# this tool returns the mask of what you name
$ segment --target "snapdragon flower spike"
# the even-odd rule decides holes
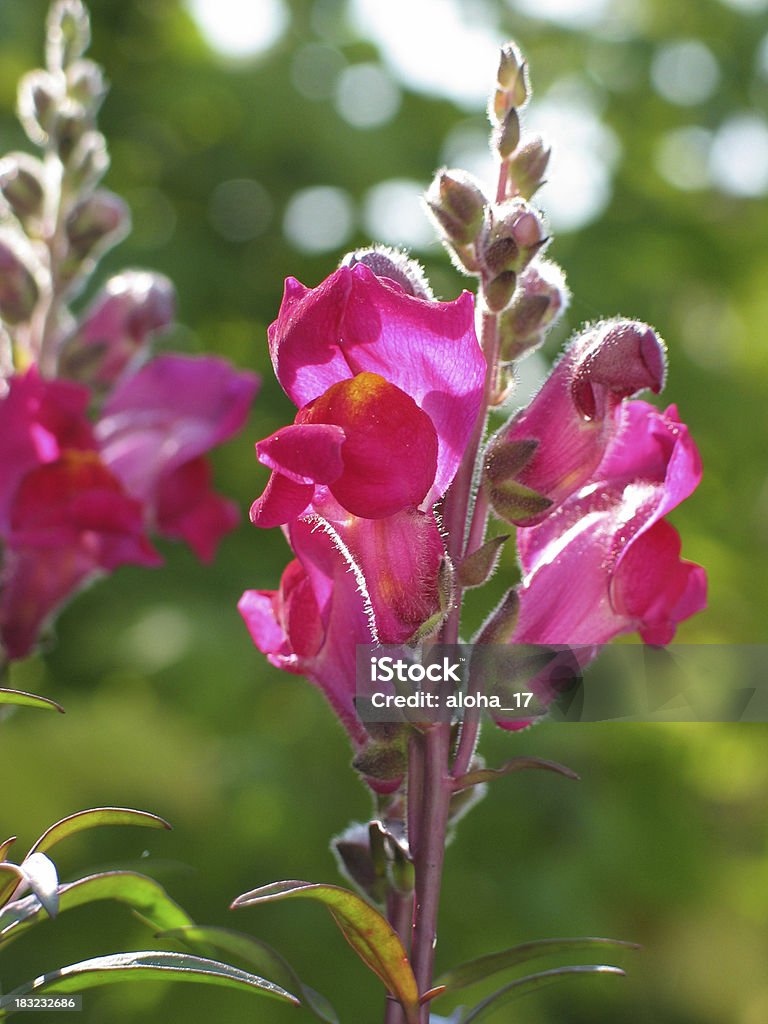
[[[672,640],[678,624],[706,606],[706,575],[702,567],[680,559],[680,536],[664,517],[695,490],[701,478],[701,458],[686,426],[679,421],[675,405],[662,412],[642,401],[632,401],[614,410],[616,433],[597,472],[587,484],[573,494],[539,525],[518,531],[518,550],[524,579],[518,589],[519,613],[513,639],[520,643],[583,645],[604,644],[619,634],[638,630],[644,643],[664,645]]]
[[[69,336],[62,342],[58,355],[58,369],[62,376],[74,378],[100,390],[113,386],[135,357],[145,351],[152,336],[172,323],[175,310],[175,297],[173,285],[165,276],[157,273],[136,270],[122,272],[108,280]]]
[[[617,430],[616,409],[624,400],[646,388],[659,394],[664,382],[666,361],[664,344],[648,325],[635,321],[617,320],[599,323],[574,339],[529,406],[517,414],[491,441],[487,451],[485,482],[494,509],[506,520],[521,526],[532,526],[541,521],[593,476]]]
[[[101,461],[91,428],[85,417],[89,393],[77,385],[60,381],[44,381],[33,367],[25,375],[10,378],[8,394],[0,404],[0,432],[9,443],[4,445],[0,495],[0,535],[4,549],[0,583],[0,639],[12,659],[28,655],[46,621],[77,588],[100,571],[111,571],[123,564],[158,565],[161,559],[145,537],[141,505],[126,494],[120,482]]]
[[[103,461],[121,482],[128,494],[142,504],[148,524],[167,536],[184,539],[202,560],[211,560],[220,537],[234,526],[238,518],[237,506],[210,491],[210,474],[200,460],[204,453],[233,435],[242,425],[259,382],[255,374],[236,371],[227,363],[215,357],[191,357],[168,354],[159,356],[117,386],[105,404],[95,430]]]
[[[480,406],[486,364],[474,332],[472,297],[466,292],[452,303],[434,302],[408,294],[394,281],[376,276],[366,265],[340,268],[317,288],[311,290],[289,278],[279,316],[269,331],[270,350],[278,381],[300,410],[294,423],[257,445],[258,458],[274,471],[263,495],[253,505],[250,518],[260,527],[286,523],[305,513],[322,487],[352,515],[381,519],[404,510],[431,506],[445,493],[458,467]]]

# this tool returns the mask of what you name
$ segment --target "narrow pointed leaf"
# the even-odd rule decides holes
[[[64,713],[64,708],[59,704],[51,699],[23,691],[5,688],[0,688],[0,704],[6,704],[52,710]]]
[[[141,826],[159,829],[171,829],[170,823],[151,813],[127,808],[111,807],[101,807],[77,812],[58,821],[43,833],[30,850],[28,856],[37,851],[44,852],[63,839],[86,829],[109,825],[128,825]]]
[[[20,866],[22,872],[33,894],[52,918],[56,916],[59,906],[58,883],[58,877],[55,865],[46,855],[38,851],[27,857]]]
[[[499,972],[529,961],[553,955],[560,955],[588,949],[603,949],[608,948],[634,950],[641,949],[639,945],[627,941],[598,937],[575,937],[538,940],[512,947],[508,949],[486,955],[458,966],[444,973],[434,984],[445,986],[446,991],[453,992],[485,979]]]
[[[507,534],[493,537],[463,559],[459,566],[457,574],[459,583],[465,588],[478,587],[485,583],[495,572],[503,547],[511,535]]]
[[[252,969],[290,991],[296,992],[304,1005],[326,1024],[338,1024],[338,1018],[333,1008],[324,997],[308,986],[303,984],[290,964],[275,950],[267,944],[249,935],[221,927],[192,925],[160,932],[158,938],[177,939],[191,946],[216,948],[231,956],[238,957]]]
[[[505,986],[490,996],[464,1015],[460,1024],[474,1024],[485,1019],[502,1007],[513,1000],[554,983],[573,977],[600,975],[619,977],[625,976],[625,972],[615,967],[603,965],[585,965],[559,968],[524,977]]]
[[[167,952],[143,951],[119,953],[98,957],[56,970],[22,986],[0,999],[0,1018],[11,1015],[13,998],[34,993],[79,992],[92,987],[126,981],[161,981],[174,980],[205,983],[251,991],[299,1005],[297,998],[273,983],[252,974],[219,962],[186,954]]]
[[[157,931],[193,925],[191,918],[167,893],[161,885],[149,877],[131,871],[114,871],[88,876],[71,883],[59,886],[59,913],[96,901],[112,900],[126,904],[151,927]],[[42,917],[43,909],[34,895],[12,902],[0,911],[0,948],[22,935]]]
[[[580,777],[569,768],[556,762],[536,757],[518,757],[510,760],[499,768],[481,768],[470,771],[456,780],[454,785],[456,791],[481,783],[485,783],[518,771],[530,769],[539,769],[554,772],[572,780],[579,781]]]
[[[9,850],[15,842],[17,837],[14,836],[10,837],[1,844],[0,845],[0,864],[4,861]]]
[[[347,940],[363,961],[380,978],[392,995],[396,997],[403,1007],[409,1024],[417,1024],[419,1001],[417,985],[405,950],[399,937],[382,915],[356,894],[337,886],[291,880],[273,883],[242,895],[233,902],[233,909],[281,899],[308,898],[324,903]]]
[[[24,876],[20,868],[16,865],[8,862],[0,863],[0,907],[3,907],[8,901],[19,884],[24,881]],[[0,911],[1,917],[4,911]]]

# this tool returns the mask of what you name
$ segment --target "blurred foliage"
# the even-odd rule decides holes
[[[270,669],[252,647],[234,607],[243,588],[275,586],[287,554],[279,531],[258,535],[245,521],[209,568],[169,545],[166,566],[154,574],[127,568],[80,596],[61,618],[52,650],[16,668],[11,685],[53,697],[68,709],[65,718],[22,711],[2,725],[0,761],[6,774],[2,819],[31,838],[46,822],[90,805],[124,804],[153,810],[175,824],[171,835],[96,834],[71,840],[59,863],[60,872],[122,865],[153,875],[200,922],[249,929],[284,952],[307,982],[333,998],[342,1020],[379,1021],[382,997],[331,925],[313,906],[266,907],[230,914],[225,908],[235,895],[279,877],[337,881],[328,838],[367,812],[367,796],[349,772],[347,743],[317,691]],[[735,114],[765,110],[767,4],[716,0],[612,0],[597,33],[515,13],[514,4],[488,0],[466,6],[520,41],[531,61],[535,92],[587,88],[620,145],[611,200],[598,220],[556,238],[549,254],[563,264],[575,295],[569,323],[621,312],[655,323],[670,345],[668,400],[675,400],[702,448],[706,470],[701,490],[675,514],[687,556],[708,566],[711,583],[710,609],[680,632],[686,642],[753,643],[763,640],[768,597],[767,379],[768,211],[764,195],[741,198],[715,186],[679,190],[658,173],[657,158],[663,134],[692,125],[712,132]],[[646,951],[619,958],[631,973],[626,983],[589,982],[545,990],[514,1009],[516,1024],[605,1024],[620,1017],[636,1024],[763,1024],[768,1018],[768,726],[670,725],[545,726],[516,736],[487,733],[483,749],[491,764],[518,753],[563,760],[582,775],[581,784],[536,772],[501,780],[463,826],[449,853],[438,955],[439,968],[531,938],[601,933],[642,942]],[[179,0],[92,0],[93,57],[105,65],[112,86],[101,117],[114,162],[105,183],[130,201],[135,233],[106,259],[105,271],[135,263],[165,272],[179,288],[181,316],[173,347],[217,352],[263,373],[264,385],[247,430],[216,457],[217,481],[246,508],[264,482],[251,445],[283,422],[291,407],[271,377],[264,332],[278,308],[286,274],[314,285],[331,271],[340,252],[297,251],[283,233],[283,213],[297,189],[333,184],[359,205],[370,186],[395,178],[427,184],[450,131],[483,131],[482,115],[404,86],[396,117],[367,131],[348,124],[317,76],[315,99],[296,89],[297,61],[321,54],[326,84],[342,66],[378,60],[375,42],[355,36],[343,0],[291,0],[291,23],[275,47],[252,61],[229,62],[213,54]],[[49,923],[3,956],[4,989],[63,959],[148,946],[147,929],[125,912],[96,905]],[[88,993],[82,1022],[252,1020],[254,1011],[246,996],[155,984]],[[46,0],[8,0],[0,6],[0,151],[25,144],[13,116],[16,78],[40,61]],[[719,65],[720,81],[711,98],[684,107],[655,91],[650,71],[660,47],[683,37],[704,41]],[[441,297],[452,297],[463,285],[438,247],[419,252]],[[258,1021],[294,1020],[296,1010],[264,1004]],[[512,556],[491,587],[503,588],[515,571]],[[358,231],[342,248],[369,241]]]

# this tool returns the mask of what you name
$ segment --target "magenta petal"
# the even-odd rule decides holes
[[[344,430],[339,426],[327,423],[299,423],[282,428],[256,445],[257,456],[260,462],[298,484],[328,484],[336,480],[343,472],[343,464],[341,450],[345,440]]]
[[[202,457],[188,462],[161,479],[157,492],[156,515],[156,525],[159,532],[166,537],[185,540],[202,561],[208,562],[212,560],[221,537],[233,529],[239,521],[239,510],[234,503],[217,495],[211,488],[211,468],[206,459]]]
[[[617,431],[616,408],[624,398],[646,387],[656,391],[662,386],[665,366],[663,345],[647,325],[626,321],[614,321],[597,325],[573,340],[547,380],[527,408],[518,413],[500,435],[503,440],[513,442],[534,440],[537,444],[531,459],[515,476],[518,482],[550,499],[552,504],[546,512],[515,521],[529,527],[540,522],[593,476]]]
[[[258,383],[256,375],[235,371],[226,361],[213,357],[188,357],[168,354],[157,357],[119,385],[105,405],[96,429],[97,438],[105,461],[132,495],[142,501],[153,500],[161,477],[227,439],[242,426]]]
[[[320,396],[334,384],[365,371],[376,373],[405,392],[430,416],[440,441],[432,501],[444,493],[458,467],[480,407],[485,373],[485,361],[474,333],[473,299],[468,292],[448,304],[411,297],[387,280],[377,278],[366,266],[359,264],[352,268],[342,268],[312,291],[289,279],[279,315],[269,330],[270,349],[276,373],[283,388],[299,409]]]
[[[380,520],[352,519],[343,524],[335,524],[335,528],[364,578],[378,639],[382,644],[398,644],[408,641],[423,623],[439,610],[438,576],[445,550],[439,530],[432,514],[411,510]]]
[[[686,427],[678,421],[674,408],[663,414],[645,402],[632,402],[619,415],[620,423],[617,435],[594,480],[570,498],[540,525],[518,531],[518,549],[524,576],[520,591],[520,615],[514,639],[532,643],[601,644],[621,633],[638,629],[646,642],[666,643],[673,637],[676,624],[703,607],[706,599],[705,575],[701,568],[680,560],[679,536],[661,517],[691,493],[701,476],[700,458]]]
[[[273,472],[262,495],[253,502],[250,511],[251,523],[262,528],[268,528],[289,523],[305,512],[314,495],[314,486],[297,483],[277,472]]]
[[[33,366],[26,374],[13,376],[8,383],[8,391],[0,401],[0,436],[2,443],[0,454],[0,531],[8,521],[9,509],[19,484],[24,475],[37,466],[57,460],[64,449],[89,450],[96,446],[86,415],[89,393],[80,386],[69,382],[43,380]]]
[[[253,590],[244,592],[238,604],[238,609],[245,622],[254,643],[260,651],[266,655],[280,659],[277,663],[280,668],[289,669],[288,664],[283,663],[283,659],[290,657],[290,651],[285,631],[278,618],[279,608],[279,593],[275,591],[259,591]]]

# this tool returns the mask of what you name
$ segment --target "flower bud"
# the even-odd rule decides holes
[[[503,310],[511,300],[515,292],[517,276],[513,270],[507,270],[483,284],[483,296],[488,309],[492,312],[497,313]]]
[[[516,44],[510,42],[501,49],[497,80],[498,87],[493,93],[489,104],[488,115],[492,124],[502,125],[511,109],[524,107],[530,95],[530,89],[527,64]]]
[[[108,169],[110,161],[104,136],[99,131],[87,131],[78,141],[69,158],[66,168],[67,182],[73,192],[89,191],[96,186]]]
[[[443,169],[437,173],[425,197],[427,206],[447,240],[458,245],[467,245],[475,241],[483,226],[486,206],[488,202],[479,183],[469,174],[463,171]]]
[[[65,230],[72,255],[81,261],[87,257],[102,252],[116,244],[129,231],[130,215],[126,203],[118,196],[106,190],[99,190],[86,198],[73,209],[67,218],[65,225]]]
[[[69,97],[81,107],[91,117],[96,113],[107,91],[107,86],[101,66],[90,60],[78,60],[68,68],[66,77]]]
[[[152,334],[172,324],[175,311],[175,293],[170,280],[159,274],[140,271],[128,271],[109,279],[76,328],[64,341],[59,351],[59,375],[79,381],[97,389],[108,387],[116,381],[130,362],[148,342]]]
[[[491,578],[497,568],[500,556],[505,543],[510,539],[510,534],[503,534],[491,538],[470,554],[466,556],[460,564],[457,575],[459,584],[465,589],[481,586]]]
[[[88,122],[81,107],[70,100],[65,100],[51,126],[50,135],[55,143],[58,154],[62,162],[67,165],[88,126]]]
[[[536,135],[522,141],[522,143],[510,157],[508,163],[508,187],[513,190],[509,195],[519,195],[526,199],[530,199],[544,182],[544,177],[551,155],[551,151],[540,136]]]
[[[14,325],[29,319],[37,303],[39,295],[39,289],[34,276],[22,254],[21,247],[13,236],[7,232],[0,234],[0,317],[9,324]]]
[[[508,200],[494,206],[487,224],[478,244],[481,263],[489,278],[493,278],[505,271],[520,273],[533,257],[546,243],[542,222],[537,212],[524,200],[518,198]]]
[[[499,319],[498,325],[500,348],[500,357],[503,362],[514,361],[539,346],[544,339],[546,330],[558,319],[567,306],[569,295],[563,272],[556,264],[542,259],[533,261],[520,276],[517,291],[508,308],[504,310]]]
[[[55,120],[58,108],[63,99],[61,84],[50,74],[38,69],[27,73],[19,80],[17,103],[17,111],[20,122],[30,140],[37,145],[45,145]]]
[[[90,24],[88,14],[80,0],[59,0],[51,8],[47,21],[46,52],[47,63],[51,71],[66,69],[85,52],[90,43]]]
[[[9,154],[0,161],[0,191],[16,217],[24,223],[30,218],[38,218],[42,215],[44,202],[44,168],[40,161],[23,152]]]
[[[374,861],[371,846],[370,826],[358,823],[354,823],[341,834],[332,840],[331,848],[337,859],[337,864],[341,874],[366,895],[378,903],[382,903],[386,897],[386,862],[379,863]]]
[[[359,249],[345,255],[341,261],[340,267],[352,267],[360,263],[368,267],[377,277],[390,279],[400,286],[407,294],[430,301],[434,300],[433,292],[422,267],[414,260],[408,257],[404,252],[381,245],[376,245],[372,247]]]
[[[507,160],[519,144],[521,131],[519,117],[516,109],[512,107],[507,113],[502,122],[493,134],[493,144],[502,160]]]

